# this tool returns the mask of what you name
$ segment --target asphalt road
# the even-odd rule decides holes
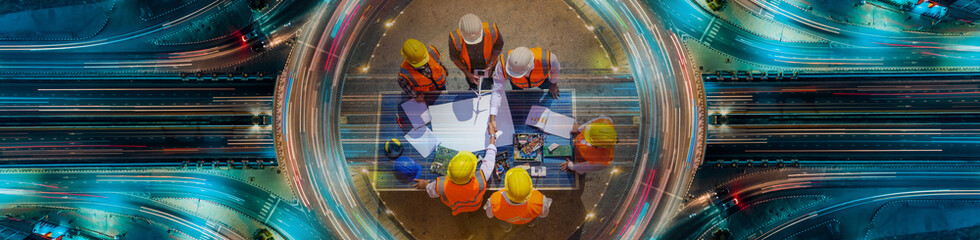
[[[49,172],[43,173],[23,171],[3,172],[3,178],[0,182],[0,202],[7,204],[38,204],[51,206],[95,209],[125,215],[144,217],[178,230],[194,238],[205,239],[250,239],[252,233],[236,233],[209,219],[216,216],[189,212],[158,202],[158,198],[185,198],[206,200],[225,206],[257,221],[264,222],[291,239],[312,239],[326,235],[316,223],[310,219],[310,213],[306,210],[287,202],[282,202],[280,198],[259,187],[238,180],[206,173],[150,171],[131,173],[124,171],[76,172]],[[200,208],[199,212],[209,212]]]
[[[137,21],[110,18],[110,21],[128,21],[133,23],[113,29],[104,30],[107,34],[99,35],[91,39],[70,42],[58,41],[21,41],[0,43],[0,72],[17,73],[35,73],[39,71],[88,72],[130,72],[142,70],[175,72],[179,71],[188,72],[205,71],[242,63],[262,53],[250,51],[251,47],[262,41],[266,42],[266,50],[281,45],[290,40],[310,17],[311,10],[321,3],[314,1],[277,1],[243,29],[207,41],[178,44],[154,44],[153,40],[165,34],[196,24],[219,13],[236,1],[221,0],[194,2],[167,15],[147,21]],[[258,31],[260,38],[242,41],[242,35]],[[117,9],[117,11],[138,12],[140,9]],[[122,6],[136,7],[135,3]]]
[[[823,39],[816,42],[784,42],[755,35],[713,16],[690,1],[651,2],[651,9],[670,22],[674,32],[700,41],[711,48],[733,57],[765,67],[785,67],[789,72],[839,71],[862,71],[870,74],[838,74],[777,80],[720,80],[706,77],[708,136],[703,171],[716,176],[699,176],[694,185],[705,185],[691,193],[682,210],[674,216],[663,239],[703,238],[720,227],[729,227],[738,239],[785,239],[830,222],[838,222],[839,238],[850,239],[866,237],[871,217],[868,213],[888,202],[911,199],[924,200],[977,199],[976,178],[968,169],[975,165],[976,132],[976,78],[973,73],[923,73],[872,77],[888,71],[958,69],[974,69],[976,34],[948,35],[884,31],[832,22],[783,1],[737,0],[726,6],[746,8]],[[742,229],[732,216],[738,214],[766,214],[752,211],[749,207],[778,199],[798,196],[823,196],[828,200],[813,206],[787,206],[799,210],[773,222]],[[744,175],[748,159],[757,167],[767,160],[769,169],[752,171],[760,174]],[[780,161],[799,161],[804,168],[772,169]],[[715,200],[709,193],[717,187],[728,187],[733,193]],[[720,204],[736,198],[740,200],[736,207],[725,210]],[[730,167],[734,159],[737,167],[717,170],[715,166]]]
[[[275,76],[253,74],[247,77],[243,74],[223,75],[217,78],[210,75],[203,79],[172,74],[144,74],[136,76],[21,76],[0,79],[0,150],[0,167],[77,166],[181,166],[185,161],[195,164],[202,160],[208,168],[213,164],[227,165],[230,161],[241,167],[244,160],[253,165],[276,165],[271,130],[271,116]]]
[[[712,165],[721,160],[726,165],[734,160],[744,163],[751,158],[757,165],[765,158],[771,164],[780,159],[784,161],[795,159],[801,163],[820,164],[912,163],[921,161],[956,162],[971,162],[980,160],[973,151],[979,146],[980,134],[977,129],[980,101],[980,73],[928,73],[908,74],[823,74],[801,75],[796,79],[772,80],[719,80],[713,77],[705,77],[709,106],[709,133],[705,164]]]
[[[761,12],[774,15],[772,20],[799,29],[823,39],[818,42],[787,42],[760,36],[728,22],[716,19],[714,15],[691,1],[666,1],[650,2],[651,11],[660,16],[675,33],[696,39],[710,47],[733,57],[762,65],[793,68],[800,70],[846,70],[851,69],[878,70],[933,69],[946,68],[975,69],[975,65],[967,60],[980,59],[973,42],[977,42],[978,34],[954,35],[944,35],[910,32],[894,32],[833,22],[811,14],[784,1],[734,0],[726,7],[744,7],[750,11]]]
[[[680,200],[673,193],[680,192],[693,176],[699,158],[697,149],[702,132],[698,130],[699,117],[697,103],[699,79],[694,77],[677,35],[661,25],[640,2],[614,2],[596,11],[608,22],[624,18],[632,21],[619,21],[614,30],[628,43],[628,51],[635,52],[631,64],[650,67],[633,68],[640,93],[644,117],[638,144],[644,148],[637,156],[636,171],[626,184],[625,195],[609,196],[609,202],[596,210],[597,214],[614,220],[584,224],[582,238],[621,238],[634,239],[654,236],[662,230],[671,213],[680,206]],[[282,92],[286,93],[277,105],[277,116],[283,117],[275,136],[282,139],[283,150],[279,154],[281,163],[293,172],[301,202],[315,211],[323,223],[330,223],[336,237],[344,239],[367,238],[389,238],[389,232],[374,221],[363,204],[359,204],[350,179],[350,172],[344,159],[338,129],[341,76],[346,70],[342,64],[351,45],[356,43],[357,35],[350,33],[372,23],[374,18],[363,18],[361,14],[374,17],[375,3],[342,2],[338,5],[333,15],[327,15],[327,9],[318,9],[317,15],[297,41],[307,47],[296,48],[287,67]],[[358,9],[369,9],[367,13],[359,12]]]
[[[594,5],[600,17],[610,23],[630,54],[641,96],[645,108],[640,145],[647,148],[638,154],[637,169],[626,195],[617,197],[624,203],[598,209],[615,220],[591,226],[590,236],[638,238],[659,236],[681,205],[680,198],[699,162],[703,115],[698,108],[699,90],[690,60],[680,42],[686,38],[698,39],[713,48],[740,59],[777,66],[805,69],[892,69],[912,67],[974,67],[976,35],[942,36],[874,31],[820,20],[781,2],[737,0],[730,3],[774,13],[776,20],[810,31],[827,42],[791,43],[760,37],[728,23],[713,20],[713,16],[690,1],[614,2]],[[972,161],[969,151],[978,137],[971,128],[973,105],[962,100],[972,100],[970,79],[966,82],[937,81],[928,83],[882,80],[865,85],[860,81],[800,81],[742,85],[708,84],[709,111],[726,112],[728,125],[710,129],[708,155],[725,159],[770,158],[829,160],[821,157],[862,157],[877,161],[895,157],[919,161],[938,152]],[[287,67],[281,108],[277,108],[282,150],[279,155],[292,175],[303,206],[312,210],[320,224],[302,217],[304,210],[277,210],[291,216],[265,215],[280,231],[309,235],[290,237],[295,239],[338,238],[389,238],[355,197],[344,161],[329,161],[343,158],[337,127],[340,77],[347,48],[357,43],[354,31],[373,22],[362,10],[374,6],[357,1],[290,4],[274,7],[266,20],[253,28],[268,31],[272,46],[294,37],[305,46],[296,48]],[[200,157],[203,148],[232,148],[209,153],[204,156],[239,158],[243,147],[230,147],[233,138],[269,134],[247,125],[258,106],[217,102],[215,96],[252,101],[239,95],[222,95],[227,90],[209,89],[205,95],[158,101],[152,98],[173,98],[190,90],[146,90],[157,86],[151,81],[123,87],[86,78],[85,84],[72,80],[49,86],[11,90],[38,94],[4,96],[13,108],[45,114],[44,119],[9,113],[11,137],[27,141],[3,146],[27,151],[3,151],[28,161],[50,159],[42,154],[112,156],[158,156],[140,150],[162,151],[167,159],[180,158],[185,151],[197,151],[182,157]],[[249,59],[248,46],[234,34],[204,43],[165,47],[149,45],[152,36],[207,16],[231,1],[218,1],[179,12],[180,18],[154,21],[126,33],[75,43],[21,43],[0,45],[0,67],[9,72],[32,72],[55,69],[64,71],[118,69],[196,71],[234,64]],[[249,188],[228,183],[205,188],[148,182],[110,179],[105,184],[132,182],[114,187],[145,190],[161,196],[184,195],[210,199],[246,211],[246,215],[262,217],[262,212],[247,212],[267,204],[271,198],[244,199],[219,188]],[[148,123],[149,129],[97,133],[97,137],[86,136],[108,122]],[[91,90],[100,86],[138,91],[133,103],[97,98],[109,90]],[[90,196],[73,196],[72,204],[84,205],[119,193],[92,191]],[[783,230],[811,219],[805,216],[754,236],[781,236]],[[84,106],[99,106],[98,114],[83,122],[63,120],[67,116],[78,117]],[[197,118],[191,114],[198,104],[230,113]],[[123,114],[129,110],[148,109],[176,102],[181,107],[163,107],[158,114]],[[174,126],[223,126],[216,129],[195,128],[189,141]],[[133,211],[146,202],[122,199],[117,211]],[[54,128],[21,125],[17,123],[50,124],[84,135],[55,133]],[[186,225],[180,229],[206,236],[214,234],[198,226]],[[935,194],[972,194],[966,190],[939,190]],[[50,201],[45,199],[15,197],[10,201]],[[740,127],[756,125],[773,131],[746,130]],[[306,18],[314,20],[302,31],[299,23]],[[29,179],[47,175],[26,174],[16,177]],[[888,199],[888,195],[868,196],[868,200]],[[77,181],[53,180],[52,184],[72,184]],[[179,217],[200,224],[200,219],[184,215]],[[178,118],[164,114],[168,112],[191,116]],[[722,102],[711,96],[728,96]],[[868,92],[860,87],[876,88]]]
[[[711,232],[720,227],[727,227],[737,238],[750,239],[784,239],[828,221],[841,222],[838,237],[844,239],[862,238],[870,227],[869,222],[875,209],[886,203],[910,200],[976,199],[980,194],[975,188],[980,179],[971,169],[957,168],[947,168],[928,170],[913,167],[899,168],[873,168],[823,169],[819,168],[783,169],[748,175],[720,186],[730,189],[731,193],[715,198],[711,191],[697,193],[674,218],[671,228],[664,236],[670,238],[694,238],[710,236]],[[768,214],[754,209],[765,203],[776,200],[800,197],[811,197],[823,200],[807,206],[785,205],[780,208],[789,209],[789,214],[772,216],[769,223],[743,228],[744,224],[733,222],[733,214]],[[739,199],[739,203],[730,209],[723,208],[720,204],[734,198]]]

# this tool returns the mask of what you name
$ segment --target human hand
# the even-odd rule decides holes
[[[415,183],[412,185],[417,189],[426,189],[427,185],[429,184],[429,180],[418,179],[414,179]]]
[[[414,99],[416,101],[421,103],[425,101],[425,97],[423,93],[419,92]]]
[[[569,166],[568,166],[571,162],[570,160],[566,160],[566,162],[562,163],[559,165],[561,170],[564,171],[570,171]]]
[[[487,130],[489,134],[493,135],[498,131],[497,126],[494,115],[491,115],[488,122],[488,126]]]
[[[477,86],[479,87],[480,82],[480,78],[477,76],[473,74],[467,74],[466,77],[469,82],[475,84],[479,85]]]
[[[552,83],[549,87],[549,92],[552,97],[556,99],[557,99],[560,97],[560,93],[556,83]]]

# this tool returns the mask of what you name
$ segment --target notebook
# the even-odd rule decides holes
[[[528,114],[525,124],[539,129],[547,133],[567,139],[571,138],[570,134],[575,122],[573,118],[554,112],[547,108],[540,106],[532,106]]]
[[[401,105],[407,117],[412,124],[414,128],[418,128],[431,122],[431,115],[429,112],[428,106],[424,103],[418,102],[414,100],[409,100],[401,104]]]
[[[423,126],[423,127],[414,129],[405,135],[404,137],[420,154],[423,158],[427,158],[433,151],[440,142],[439,141],[428,127]]]

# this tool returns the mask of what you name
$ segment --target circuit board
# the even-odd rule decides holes
[[[440,145],[436,149],[434,153],[433,160],[430,166],[430,172],[437,174],[441,176],[446,176],[448,166],[450,161],[458,152],[458,151],[447,148]]]
[[[543,155],[542,150],[544,147],[544,138],[542,134],[534,133],[526,134],[528,133],[519,133],[514,135],[514,162],[541,162]]]
[[[572,152],[572,146],[568,145],[560,145],[553,150],[545,149],[544,152],[544,157],[571,157],[573,153]]]

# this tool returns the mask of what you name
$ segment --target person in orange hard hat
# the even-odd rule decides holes
[[[533,188],[531,177],[525,169],[521,168],[512,168],[505,173],[504,185],[504,189],[494,192],[490,197],[484,207],[488,218],[496,218],[510,224],[522,225],[528,223],[537,218],[543,218],[548,216],[549,211],[552,200]]]
[[[450,33],[449,40],[449,55],[454,64],[464,73],[470,90],[481,89],[490,89],[493,82],[488,80],[492,75],[498,57],[502,51],[502,47],[504,42],[497,28],[496,24],[483,22],[475,14],[466,14],[460,20],[458,29]]]
[[[486,149],[484,158],[477,172],[478,159],[474,154],[468,151],[460,151],[451,159],[447,169],[447,175],[438,178],[434,181],[415,179],[414,187],[418,189],[426,189],[428,196],[432,198],[439,198],[444,204],[450,208],[454,216],[466,212],[471,212],[479,210],[482,203],[486,187],[486,182],[490,177],[495,165],[495,158],[497,150],[495,144],[496,137],[491,137],[490,142]]]
[[[575,154],[574,153],[575,161],[567,161],[559,166],[565,171],[572,171],[578,173],[584,173],[597,171],[608,167],[614,156],[614,149],[615,145],[618,141],[618,136],[613,121],[608,117],[603,116],[592,120],[573,131],[574,138],[573,142]]]
[[[425,96],[425,92],[434,91],[441,91],[445,90],[445,80],[447,73],[444,66],[440,62],[440,55],[434,46],[426,46],[418,40],[413,39],[409,39],[404,42],[401,52],[404,59],[400,67],[398,78],[398,82],[404,92],[408,94],[414,99],[419,102],[424,102]]]
[[[493,84],[490,105],[490,115],[488,123],[488,132],[493,133],[497,132],[496,123],[496,118],[497,112],[504,96],[504,85],[509,82],[513,89],[526,89],[535,88],[548,89],[551,96],[556,99],[560,97],[560,93],[557,83],[560,70],[560,65],[555,55],[548,50],[540,48],[533,48],[519,47],[501,55],[493,74],[494,86]]]

